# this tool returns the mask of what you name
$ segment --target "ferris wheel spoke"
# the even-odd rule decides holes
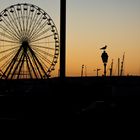
[[[22,37],[23,28],[22,30],[22,28],[21,19],[20,21],[21,17],[19,14],[19,13],[15,8],[14,6],[14,11],[13,15],[16,20],[17,18],[17,24],[19,28],[20,32],[19,32]]]
[[[7,28],[12,34],[14,36],[19,40],[19,36],[8,26],[10,25],[6,25],[8,24],[4,21],[3,22],[7,27]]]
[[[36,52],[36,55],[39,61],[39,63],[40,61],[42,65],[43,63],[42,67],[45,68],[49,69],[47,68],[49,67],[45,64],[51,65],[52,62],[48,59],[46,59],[43,55],[38,52]],[[47,71],[46,69],[45,72]]]
[[[19,5],[17,6],[16,15],[19,22],[20,28],[21,26],[21,32],[22,30],[21,35],[23,33],[23,29],[22,16],[22,10],[21,5]]]
[[[29,37],[31,31],[33,27],[33,21],[34,21],[37,14],[37,10],[34,12],[32,12],[31,17],[29,21],[28,34]]]
[[[4,39],[0,39],[0,41],[6,42],[9,43],[19,43],[17,42]]]
[[[15,29],[16,27],[20,36],[21,32],[19,25],[18,27],[18,24],[15,19],[17,19],[15,17],[15,13],[14,9],[10,9],[12,10],[12,12],[8,11],[8,14],[11,19],[10,19],[13,23],[15,27]]]
[[[36,48],[31,48],[37,52],[39,52],[45,55],[49,56],[53,58],[54,56],[54,55],[47,52],[43,50]]]
[[[2,59],[0,59],[0,62],[1,62],[1,60],[3,59],[4,60],[7,59],[6,61],[4,61],[3,65],[1,67],[2,70],[5,70],[11,61],[15,54],[14,53],[9,54],[11,53],[7,54],[7,55],[5,55],[5,57],[3,57]],[[7,59],[8,56],[8,59]]]
[[[19,47],[20,46],[16,43],[12,44],[7,43],[9,44],[3,46],[6,48],[8,47],[9,49],[15,47],[16,45],[18,49]]]
[[[16,11],[16,16],[20,18],[19,19],[18,21],[21,31],[21,39],[23,39],[27,36],[26,29],[26,23],[25,25],[26,21],[25,20],[27,16],[26,16],[24,11],[25,11],[20,5],[19,9],[21,10]]]
[[[45,36],[41,38],[34,40],[30,41],[33,42],[40,41],[47,38],[54,36],[54,34],[50,34],[50,35]]]
[[[29,10],[26,10],[26,25],[25,30],[26,36],[29,36],[29,32],[28,34],[29,28],[29,21],[31,14],[32,13],[34,12],[28,12],[31,11],[31,7]]]
[[[42,35],[48,33],[49,31],[51,31],[51,27],[48,27],[47,29],[43,30],[44,27],[41,26],[38,29],[36,29],[36,31],[30,37],[31,40],[36,38],[39,37],[39,34]],[[43,30],[43,31],[42,30]]]
[[[2,31],[7,33],[8,35],[13,36],[13,33],[8,30],[7,28],[0,24],[0,29],[2,29]],[[14,37],[12,37],[16,39],[18,38]]]
[[[41,54],[41,53],[37,51],[38,52],[35,51],[37,56],[39,57],[37,58],[42,58],[43,60],[49,64],[53,63],[52,62],[52,61],[45,57],[47,55]]]
[[[2,57],[0,58],[0,62],[1,62],[6,59],[8,59],[11,55],[15,55],[16,51],[14,50],[6,54]]]
[[[0,52],[0,54],[8,52],[12,50],[14,50],[18,48],[19,47],[12,47],[14,48],[10,48],[6,50]]]
[[[22,13],[21,17],[23,26],[23,32],[25,37],[25,19],[24,8],[23,11],[21,10],[22,11],[21,15]]]
[[[48,50],[55,50],[55,48],[47,47],[39,45],[34,45],[32,44],[31,46],[36,48],[40,48]],[[54,42],[46,42],[49,43],[56,43]],[[41,42],[40,44],[42,44]]]
[[[15,21],[9,11],[7,11],[7,17],[11,25],[18,36],[20,36],[20,32],[18,27]]]
[[[44,42],[39,42],[40,44],[55,44],[56,42],[55,41],[44,41]],[[30,43],[32,47],[33,44],[34,46],[39,46],[35,44],[38,44],[38,42]],[[43,47],[47,48],[44,45]],[[40,46],[40,45],[39,45]]]
[[[37,24],[39,25],[35,28],[34,29],[33,33],[30,35],[30,38],[33,38],[35,35],[40,33],[43,29],[43,27],[44,29],[47,24],[48,24],[46,20],[41,26],[41,24]],[[51,28],[50,26],[48,29],[47,27],[48,31],[47,32],[52,29]],[[40,20],[43,21],[43,18]]]
[[[28,6],[29,5],[25,4],[23,6],[22,12],[22,16],[23,26],[24,36],[26,36],[27,38],[28,34],[28,28],[27,30],[28,24],[28,20],[29,16],[28,11]]]
[[[37,32],[36,31],[40,25],[43,20],[43,16],[42,16],[39,18],[35,19],[35,21],[32,29],[31,30],[30,34],[29,32],[30,36],[33,36],[31,35],[35,33],[33,32]]]
[[[40,58],[39,60],[41,63],[43,67],[45,72],[47,72],[49,68],[47,65],[47,62],[46,64],[47,61],[44,61],[44,60]],[[50,63],[49,65],[51,65]],[[47,76],[47,75],[46,74],[46,76]]]
[[[49,28],[48,28],[43,31],[41,30],[44,28],[39,28],[30,38],[31,40],[36,39],[39,37],[40,37],[45,34],[52,29],[51,28],[50,26]],[[41,33],[41,31],[42,31],[42,32]]]
[[[10,28],[9,30],[9,26],[8,28],[4,27],[1,23],[0,25],[0,29],[1,29],[12,37],[17,40],[19,39],[13,32]]]
[[[11,41],[12,41],[15,39],[13,38],[12,37],[8,35],[3,32],[0,32],[0,35],[3,37],[5,37]]]
[[[25,36],[25,29],[24,16],[22,8],[20,9],[22,10],[18,11],[18,16],[20,17],[20,21],[19,19],[21,25],[22,31],[22,32],[21,34],[23,39]]]
[[[38,57],[39,55],[39,59],[40,58],[50,65],[52,64],[52,61],[51,61],[43,55],[41,53],[37,52],[36,53]]]
[[[35,11],[32,21],[30,19],[30,25],[31,25],[29,29],[31,29],[29,31],[29,35],[31,35],[35,27],[37,20],[39,16],[37,15],[38,11],[36,9],[36,13]]]
[[[9,30],[11,30],[14,35],[19,39],[20,36],[19,35],[17,31],[13,25],[11,25],[11,23],[7,21],[7,20],[4,16],[3,18],[4,20],[3,21]]]

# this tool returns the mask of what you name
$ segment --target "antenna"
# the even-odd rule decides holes
[[[113,70],[113,59],[112,59],[110,71],[110,76],[112,76]]]
[[[123,76],[124,68],[124,64],[125,54],[124,52],[121,64],[121,67],[120,76]]]
[[[118,58],[118,76],[120,76],[120,58]]]

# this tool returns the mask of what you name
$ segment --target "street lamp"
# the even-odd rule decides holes
[[[108,60],[108,55],[105,50],[104,50],[101,56],[104,66],[104,76],[106,76],[106,67]]]

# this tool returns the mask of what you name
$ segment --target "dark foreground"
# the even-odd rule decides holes
[[[127,117],[128,119],[131,115],[131,119],[139,119],[140,117],[140,77],[88,77],[82,78],[66,78],[65,80],[61,80],[57,78],[45,80],[17,80],[7,81],[1,80],[0,83],[0,120],[41,120],[45,121],[52,120],[93,120],[97,118],[105,122],[106,118],[110,119],[114,118],[114,119],[118,118],[122,119]]]

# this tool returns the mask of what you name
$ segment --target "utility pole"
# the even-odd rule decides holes
[[[66,77],[66,0],[60,0],[60,78],[63,79]]]

